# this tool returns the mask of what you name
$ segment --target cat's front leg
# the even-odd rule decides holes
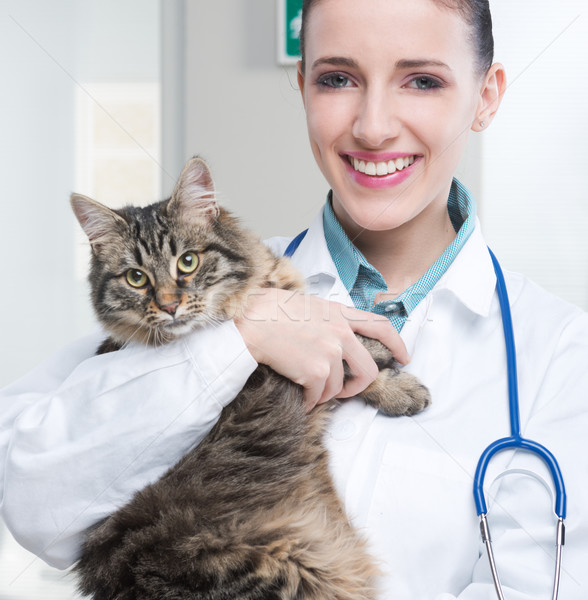
[[[400,370],[389,349],[377,340],[369,338],[356,334],[371,354],[379,369],[378,376],[360,395],[365,401],[387,415],[394,416],[408,416],[413,415],[423,410],[429,405],[431,400],[429,391],[414,375]],[[352,376],[346,367],[346,376]]]
[[[97,350],[96,355],[104,354],[107,353],[117,351],[121,349],[122,345],[116,341],[111,336],[103,341]]]

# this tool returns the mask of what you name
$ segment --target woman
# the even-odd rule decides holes
[[[3,514],[18,540],[52,564],[63,568],[75,561],[83,531],[173,464],[196,440],[203,437],[258,363],[263,362],[305,386],[309,408],[334,396],[353,396],[374,377],[374,365],[353,336],[354,331],[381,338],[404,363],[429,386],[434,404],[417,418],[388,419],[354,398],[337,409],[327,436],[334,478],[352,519],[367,534],[372,552],[383,562],[382,598],[478,599],[494,597],[486,558],[480,554],[479,530],[471,496],[472,477],[479,455],[490,442],[508,434],[506,363],[494,271],[476,218],[474,200],[453,176],[470,130],[481,131],[492,122],[505,89],[504,69],[493,64],[490,17],[485,0],[317,0],[305,3],[299,79],[313,154],[333,192],[292,256],[307,277],[309,292],[321,297],[291,296],[275,290],[259,290],[243,320],[196,332],[185,341],[156,350],[136,348],[94,358],[95,339],[81,341],[3,392],[0,446],[4,463]],[[584,313],[550,296],[519,275],[507,274],[518,350],[522,425],[526,435],[547,445],[560,460],[569,493],[568,544],[565,548],[561,598],[586,598],[588,471],[582,440],[588,425],[588,412],[583,402],[588,384],[588,318]],[[551,587],[554,537],[549,498],[528,469],[550,480],[531,456],[503,454],[494,459],[488,481],[505,468],[519,470],[498,481],[489,494],[497,560],[506,594],[518,598],[543,597]],[[358,377],[343,388],[341,360],[349,361]],[[269,242],[279,254],[286,250],[288,239]]]

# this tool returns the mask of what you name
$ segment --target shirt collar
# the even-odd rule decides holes
[[[434,287],[434,293],[448,293],[454,296],[470,311],[481,316],[487,316],[494,296],[496,277],[479,221],[476,217],[472,217],[474,224],[474,230],[453,262]],[[292,258],[292,263],[306,275],[307,292],[351,306],[352,302],[348,292],[338,275],[338,271],[327,247],[324,229],[325,204],[311,223],[307,234]],[[288,238],[276,239],[275,252],[281,256],[288,243]]]
[[[325,205],[323,215],[323,220],[324,234],[327,246],[334,263],[337,269],[339,277],[349,292],[355,286],[361,265],[370,273],[377,273],[376,269],[371,266],[362,254],[351,241],[343,229],[335,215],[332,206],[332,192],[330,192]]]

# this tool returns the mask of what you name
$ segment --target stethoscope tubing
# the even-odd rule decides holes
[[[523,450],[534,454],[540,457],[548,467],[552,476],[555,493],[554,513],[562,520],[566,517],[567,502],[564,482],[559,465],[553,454],[541,444],[521,436],[518,391],[518,381],[516,357],[516,350],[509,299],[503,273],[498,261],[489,248],[497,279],[496,288],[502,315],[506,352],[509,406],[511,430],[511,435],[495,441],[486,448],[479,459],[474,478],[474,499],[478,516],[488,513],[483,489],[484,479],[489,462],[498,453],[504,450]]]
[[[483,485],[486,472],[489,463],[496,454],[504,450],[523,450],[538,455],[548,467],[553,478],[555,493],[554,512],[560,519],[565,519],[567,505],[564,481],[556,459],[550,451],[539,443],[520,437],[510,436],[495,441],[486,448],[480,457],[474,477],[474,499],[478,516],[488,513],[483,490]]]

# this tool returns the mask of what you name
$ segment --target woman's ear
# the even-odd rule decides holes
[[[297,80],[300,92],[302,97],[303,104],[305,107],[305,99],[304,90],[305,82],[304,78],[303,71],[302,61],[298,61],[297,64]]]
[[[483,80],[480,92],[480,97],[476,113],[476,118],[472,125],[472,130],[478,132],[484,130],[492,121],[499,107],[506,90],[506,75],[504,67],[499,63],[495,63],[489,70]]]

